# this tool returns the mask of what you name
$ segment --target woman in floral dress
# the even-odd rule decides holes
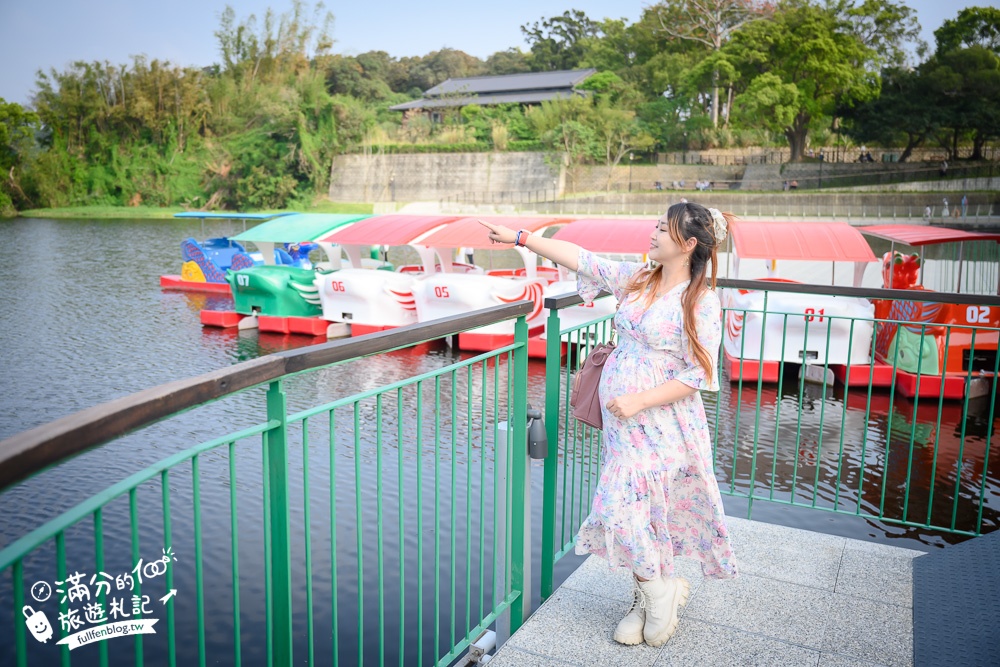
[[[614,637],[619,643],[661,645],[671,637],[678,623],[677,609],[686,602],[690,588],[686,579],[675,577],[674,556],[684,556],[700,560],[705,577],[728,578],[737,574],[712,462],[711,439],[700,390],[718,391],[717,359],[721,340],[721,305],[714,289],[717,270],[717,246],[726,238],[730,215],[686,201],[672,206],[650,231],[649,264],[609,261],[573,244],[485,223],[492,242],[517,244],[577,272],[579,293],[588,304],[603,289],[611,292],[620,304],[614,321],[618,337],[617,348],[604,364],[599,391],[604,421],[603,467],[590,514],[584,521],[577,538],[576,553],[594,553],[606,559],[612,567],[628,567],[636,582],[633,606],[615,629]],[[712,290],[706,284],[710,265]]]

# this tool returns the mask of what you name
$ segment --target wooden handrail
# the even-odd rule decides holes
[[[163,384],[86,409],[15,435],[0,442],[0,491],[38,471],[123,435],[204,403],[293,374],[364,356],[385,352],[528,314],[534,309],[530,300],[475,311],[471,314],[448,317],[361,336],[273,354],[198,376]]]

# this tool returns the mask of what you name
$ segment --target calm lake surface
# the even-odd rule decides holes
[[[203,308],[225,309],[231,301],[225,297],[160,291],[158,276],[180,271],[180,241],[242,232],[242,223],[183,221],[86,221],[17,219],[0,223],[0,283],[5,297],[0,346],[4,383],[0,409],[0,438],[130,393],[272,353],[318,342],[306,337],[202,329],[197,314]],[[377,664],[381,645],[387,662],[415,664],[417,653],[432,661],[435,638],[445,647],[490,598],[494,583],[480,572],[493,566],[492,529],[477,515],[481,496],[488,517],[492,512],[493,453],[463,446],[443,453],[441,471],[427,465],[434,458],[433,433],[426,428],[419,469],[416,448],[393,450],[384,463],[385,484],[377,488],[374,428],[365,428],[359,445],[337,437],[334,472],[326,450],[315,455],[292,443],[293,491],[302,493],[302,468],[307,461],[318,478],[332,479],[339,528],[330,535],[330,485],[310,489],[316,660],[326,664],[336,652],[344,664]],[[772,468],[792,480],[777,487],[774,498],[801,497],[806,481],[820,489],[817,506],[904,507],[911,517],[932,514],[936,523],[976,521],[968,499],[985,487],[984,531],[998,526],[1000,456],[988,451],[1000,422],[981,399],[966,412],[948,403],[940,414],[935,401],[913,402],[876,392],[866,417],[866,392],[810,389],[802,410],[798,410],[798,382],[742,390],[724,381],[721,393],[705,396],[711,421],[718,406],[718,442],[740,441],[739,451],[720,451],[720,486],[742,490],[765,483]],[[263,390],[253,390],[185,414],[76,457],[0,494],[0,547],[97,492],[184,448],[263,421]],[[395,353],[357,361],[288,381],[290,413],[471,357],[440,344],[420,353]],[[244,663],[255,664],[265,653],[262,564],[251,555],[265,538],[257,519],[262,511],[260,454],[248,450],[238,455],[241,626]],[[960,540],[928,530],[895,526],[826,512],[755,501],[752,518],[927,551]],[[436,557],[429,537],[385,535],[385,599],[398,598],[400,570],[411,579],[421,552],[428,590],[406,591],[404,607],[381,610],[372,599],[380,571],[372,566],[376,497],[383,496],[388,524],[423,522],[423,533],[456,543],[454,563]],[[228,557],[205,561],[206,614],[213,622],[205,642],[210,663],[232,664],[231,564]],[[201,462],[202,531],[229,530],[229,475],[225,457],[213,455]],[[106,569],[129,570],[127,499],[106,510]],[[140,543],[147,558],[159,556],[165,537],[157,485],[140,508]],[[193,570],[177,566],[177,636],[189,636],[196,618]],[[66,532],[68,567],[93,572],[93,531],[88,527]],[[413,503],[418,479],[425,489],[445,488],[441,517]],[[193,491],[190,476],[176,475],[169,484],[176,512],[188,511]],[[363,477],[361,534],[339,519],[341,512],[353,516],[358,489],[354,483],[355,457]],[[193,557],[194,543],[179,519],[171,538],[180,563]],[[165,635],[161,632],[144,639],[146,664],[166,663]],[[537,407],[543,404],[544,366],[531,361],[529,398]],[[534,533],[541,524],[541,467],[535,462],[532,476]],[[120,638],[106,643],[114,665],[132,655],[132,640]],[[883,464],[892,470],[888,493],[864,483]],[[33,664],[45,664],[58,653],[28,637]],[[8,622],[0,622],[0,665],[13,659]],[[51,553],[25,564],[25,580],[52,567]],[[306,619],[295,619],[296,657],[305,654]],[[296,609],[306,607],[306,575],[295,572]],[[97,664],[95,646],[73,651],[73,664]],[[557,565],[557,584],[583,560],[569,555]],[[178,661],[195,660],[198,647],[182,641],[177,648]],[[914,487],[907,496],[895,471],[914,469]],[[7,614],[12,583],[9,576],[0,580],[0,603]],[[306,534],[304,516],[292,514],[294,545]],[[746,442],[759,441],[758,468],[751,471]],[[727,511],[746,517],[746,503],[726,496]],[[592,462],[574,461],[583,475],[595,472]],[[359,599],[363,597],[364,632],[357,630]],[[468,378],[454,379],[457,395],[468,389]],[[866,275],[865,285],[879,285],[875,266]],[[829,274],[828,267],[806,267],[807,275]],[[424,608],[423,628],[414,619],[418,603]],[[293,545],[293,560],[302,556],[302,547]],[[541,544],[532,540],[536,565]],[[460,498],[451,498],[451,484],[460,489]],[[384,614],[384,637],[375,631]],[[581,497],[578,511],[585,511],[589,498]],[[336,557],[331,556],[331,537],[336,537]]]

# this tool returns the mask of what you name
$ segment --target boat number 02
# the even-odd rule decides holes
[[[249,276],[245,274],[241,274],[237,273],[236,278],[237,285],[245,287],[249,285]]]
[[[817,313],[819,314],[818,321],[822,323],[824,319],[825,309],[821,309],[817,311],[812,308],[805,308],[805,321],[811,322],[815,320],[815,316]]]
[[[990,308],[987,306],[968,306],[967,311],[967,323],[989,323],[990,319]]]
[[[448,288],[445,286],[434,286],[434,294],[436,298],[449,298]]]

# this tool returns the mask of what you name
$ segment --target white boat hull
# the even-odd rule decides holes
[[[722,302],[725,312],[723,343],[726,353],[733,358],[757,361],[840,365],[867,364],[871,359],[874,307],[868,299],[775,292],[767,293],[767,309],[764,313],[765,292],[727,289],[722,292]]]
[[[378,327],[406,326],[417,322],[417,313],[413,297],[413,285],[418,279],[411,275],[381,270],[346,268],[336,272],[318,276],[315,283],[318,287],[323,319],[332,322],[342,322]]]

